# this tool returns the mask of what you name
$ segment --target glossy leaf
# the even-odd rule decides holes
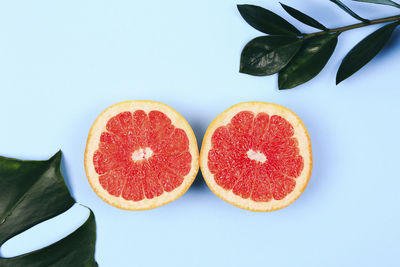
[[[0,157],[0,246],[14,236],[40,223],[66,211],[75,203],[68,190],[63,179],[60,168],[61,158],[61,151],[46,161],[29,161]],[[0,258],[0,267],[23,267],[28,266],[32,267],[47,266],[97,266],[94,257],[96,234],[96,223],[92,211],[85,223],[70,235],[47,247],[12,258]]]
[[[282,3],[280,3],[281,5],[287,13],[288,13],[293,17],[303,23],[309,26],[319,29],[323,30],[327,30],[327,28],[323,25],[313,18],[296,9],[286,5]]]
[[[365,22],[369,22],[370,21],[361,17],[353,11],[339,0],[329,0],[339,6],[340,8],[353,17],[358,20]]]
[[[336,84],[338,84],[342,81],[349,77],[359,70],[375,57],[383,48],[390,38],[393,32],[400,22],[394,22],[386,25],[377,30],[365,38],[361,41],[346,55],[341,64],[338,71],[336,78]]]
[[[389,0],[353,0],[353,1],[369,3],[379,4],[393,6],[399,8],[400,8],[400,5],[397,3],[393,1]]]
[[[241,15],[247,23],[256,29],[262,32],[267,34],[278,35],[299,35],[302,33],[291,24],[281,17],[274,13],[268,10],[258,6],[252,5],[237,5],[238,9]]]
[[[244,48],[241,55],[240,72],[257,76],[261,76],[270,75],[276,73],[286,66],[299,50],[301,46],[302,40],[295,37],[285,36],[266,36],[258,37],[250,41]]]
[[[308,81],[315,77],[324,67],[333,53],[337,43],[337,34],[324,34],[305,39],[301,49],[285,68],[280,71],[278,81],[279,89],[289,89],[295,87]]]

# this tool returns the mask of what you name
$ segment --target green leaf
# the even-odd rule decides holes
[[[278,81],[279,89],[289,89],[295,87],[308,81],[315,77],[324,67],[333,53],[337,43],[337,34],[326,34],[314,36],[304,40],[303,46],[293,59],[289,63],[286,67],[279,72],[279,77]]]
[[[288,13],[293,17],[303,23],[309,26],[319,29],[323,30],[327,30],[327,28],[316,20],[300,11],[296,9],[286,5],[282,3],[280,3],[281,5],[287,13]]]
[[[355,1],[359,2],[372,3],[386,5],[393,6],[399,8],[400,8],[400,5],[397,3],[393,1],[389,0],[352,0]]]
[[[286,66],[299,50],[303,40],[295,37],[285,36],[271,36],[266,36],[258,37],[250,41],[244,48],[241,55],[240,72],[252,75],[259,76],[271,75],[279,71]]]
[[[340,8],[350,15],[356,19],[361,21],[369,23],[368,22],[370,21],[367,19],[365,19],[361,17],[358,15],[348,7],[339,0],[329,0],[339,6]]]
[[[12,237],[40,223],[66,211],[75,203],[68,190],[63,179],[60,168],[61,158],[61,151],[46,161],[26,161],[8,158],[0,156],[0,246]],[[90,210],[90,215],[84,224],[71,234],[63,239],[47,247],[12,258],[0,258],[0,266],[5,267],[73,266],[97,266],[94,257],[96,234],[96,225],[93,213]]]
[[[388,41],[396,27],[400,24],[400,22],[395,22],[386,25],[380,28],[365,38],[361,41],[346,55],[341,64],[337,73],[336,80],[336,84],[338,84],[352,75],[359,70],[375,57],[382,49]]]
[[[247,23],[256,29],[262,32],[267,34],[278,35],[301,35],[301,32],[297,29],[291,24],[281,17],[274,13],[268,10],[258,6],[250,5],[237,5],[238,9],[241,15]]]

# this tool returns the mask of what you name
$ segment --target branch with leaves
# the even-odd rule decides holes
[[[248,42],[242,51],[239,72],[257,76],[265,76],[278,73],[278,83],[279,89],[289,89],[307,82],[315,77],[325,66],[335,50],[338,40],[338,36],[343,32],[376,24],[386,24],[359,42],[343,59],[336,76],[336,85],[352,75],[373,59],[383,48],[400,22],[400,15],[371,20],[361,17],[339,0],[330,0],[350,15],[361,22],[347,26],[329,29],[315,19],[296,9],[281,3],[284,10],[290,15],[299,21],[307,25],[320,30],[312,33],[302,33],[294,26],[278,15],[262,7],[251,5],[238,5],[238,9],[241,15],[247,23],[256,29],[268,35],[258,37]],[[400,9],[399,4],[389,0],[353,0],[353,1],[392,6]]]

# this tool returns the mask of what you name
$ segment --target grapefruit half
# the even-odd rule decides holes
[[[108,203],[116,207],[129,210],[143,210],[155,208],[170,202],[178,198],[186,192],[194,180],[199,168],[199,152],[195,136],[189,124],[180,114],[167,105],[152,101],[126,101],[111,106],[101,113],[92,126],[88,136],[84,159],[86,174],[90,184],[99,197]]]
[[[271,211],[283,208],[294,202],[304,191],[311,175],[312,165],[312,157],[311,144],[308,132],[299,117],[289,109],[279,105],[261,102],[247,102],[233,106],[216,117],[207,130],[203,140],[200,157],[200,165],[203,176],[210,189],[218,196],[224,200],[240,208],[255,211]]]

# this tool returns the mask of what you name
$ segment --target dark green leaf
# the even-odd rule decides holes
[[[281,17],[274,13],[268,10],[258,6],[250,5],[237,5],[238,9],[241,15],[245,20],[249,24],[256,29],[267,34],[278,35],[299,35],[302,33],[291,24]]]
[[[327,28],[323,25],[311,17],[296,9],[286,5],[282,3],[280,3],[281,5],[285,10],[288,13],[293,17],[300,21],[301,22],[312,27],[323,30],[327,30]]]
[[[324,67],[333,53],[337,43],[337,34],[324,34],[305,39],[301,49],[285,68],[279,72],[279,82],[278,80],[279,89],[289,89],[304,83],[315,77]]]
[[[340,8],[356,19],[365,22],[369,22],[369,20],[363,18],[358,15],[348,7],[341,2],[340,0],[329,0],[339,6]]]
[[[361,41],[346,55],[341,64],[338,71],[336,78],[336,84],[338,84],[359,70],[375,57],[383,48],[390,38],[394,30],[399,24],[400,22],[395,22],[386,25],[382,27],[365,38]]]
[[[389,0],[352,0],[354,1],[361,2],[372,3],[386,5],[393,6],[399,8],[400,8],[400,5],[397,3],[393,1]]]
[[[24,161],[10,158],[0,157],[0,246],[12,237],[40,223],[66,211],[75,203],[68,190],[63,179],[60,168],[61,158],[61,152],[57,152],[53,157],[46,161]],[[93,214],[90,210],[90,215],[86,222],[73,233],[48,247],[12,258],[0,258],[0,267],[23,267],[28,266],[32,267],[47,266],[97,266],[94,256],[96,233],[96,226]]]
[[[261,76],[270,75],[279,71],[287,65],[288,63],[298,51],[301,46],[302,40],[295,37],[285,36],[273,36],[268,36],[258,37],[250,41],[244,48],[241,55],[240,72],[252,75]]]

